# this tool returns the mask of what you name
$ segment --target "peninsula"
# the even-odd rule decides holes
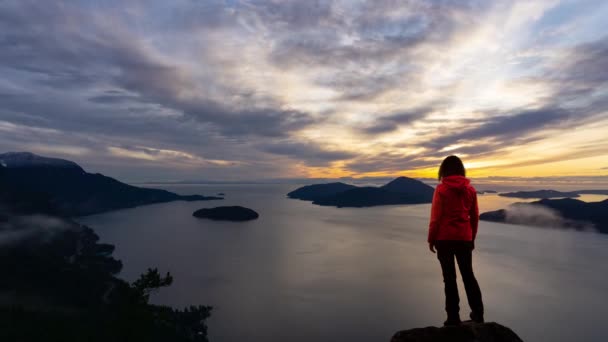
[[[55,213],[62,216],[83,216],[149,204],[167,202],[179,200],[190,201],[219,200],[224,198],[198,195],[180,195],[164,190],[132,186],[98,173],[88,173],[76,163],[66,160],[40,156],[27,152],[10,152],[0,154],[0,187],[7,193],[27,195],[34,194],[47,198]]]

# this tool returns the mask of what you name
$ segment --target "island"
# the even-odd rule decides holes
[[[198,218],[205,218],[213,220],[230,221],[247,221],[256,219],[260,216],[257,212],[251,209],[240,206],[221,206],[223,207],[207,208],[203,208],[196,211],[192,215]]]
[[[504,197],[525,198],[575,198],[580,196],[578,192],[565,192],[553,190],[549,190],[543,189],[544,190],[525,191],[511,192],[505,193],[501,193],[498,195]]]
[[[562,199],[544,199],[529,203],[514,203],[511,208],[481,213],[480,220],[505,223],[522,224],[536,226],[545,226],[556,227],[557,225],[568,228],[583,229],[587,227],[591,224],[601,233],[608,234],[608,199],[598,202],[586,202],[569,198]],[[540,216],[544,215],[542,211],[535,211],[527,210],[523,211],[513,210],[513,208],[517,209],[522,208],[544,208],[552,211],[560,222],[557,222],[553,219],[545,219]],[[527,213],[524,215],[517,215],[522,212]]]
[[[380,187],[374,187],[370,186],[362,187],[341,183],[316,184],[299,188],[287,194],[288,197],[311,201],[314,204],[322,206],[349,207],[367,207],[383,205],[432,203],[434,188],[418,180],[406,177],[399,177],[394,180]]]
[[[333,182],[335,183],[316,184],[304,186],[293,191],[287,194],[288,198],[299,199],[309,201],[314,201],[321,198],[328,196],[332,196],[347,190],[358,188],[356,186],[347,184],[340,182]]]
[[[575,191],[576,193],[581,194],[585,194],[604,195],[608,195],[608,189],[596,189],[594,190],[579,190]]]
[[[494,322],[484,323],[476,323],[468,321],[456,326],[432,327],[418,328],[400,331],[393,335],[390,342],[485,342],[523,342],[519,336],[509,328]]]
[[[195,195],[180,195],[164,190],[132,186],[98,173],[87,173],[84,169],[74,162],[61,159],[44,157],[28,152],[10,152],[0,154],[0,188],[11,193],[36,194],[46,197],[55,210],[55,214],[72,217],[90,215],[114,210],[134,207],[143,205],[181,200],[186,201],[222,200],[222,197]]]

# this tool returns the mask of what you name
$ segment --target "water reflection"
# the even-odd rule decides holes
[[[217,342],[248,339],[270,341],[388,340],[394,331],[405,328],[440,324],[444,320],[442,286],[439,264],[425,244],[430,205],[392,206],[358,209],[318,207],[303,201],[285,199],[285,194],[294,187],[282,185],[224,185],[220,186],[179,186],[170,189],[182,193],[227,193],[227,199],[222,202],[178,202],[142,207],[89,217],[81,220],[96,229],[102,239],[117,246],[116,255],[125,261],[124,277],[132,280],[146,267],[157,266],[174,274],[175,282],[171,288],[159,292],[154,301],[178,306],[199,303],[215,305],[216,309],[209,323],[211,340]],[[512,328],[526,340],[570,341],[574,340],[605,341],[607,337],[600,322],[608,313],[605,303],[608,298],[605,289],[608,252],[608,237],[599,234],[535,228],[482,222],[474,262],[486,305],[488,319],[498,321]],[[220,205],[245,205],[261,213],[260,219],[238,224],[195,219],[190,215],[195,209]],[[500,209],[515,200],[496,195],[480,195],[481,211]]]

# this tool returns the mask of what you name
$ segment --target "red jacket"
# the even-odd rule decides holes
[[[431,216],[429,227],[428,242],[433,242],[439,240],[455,240],[474,241],[476,237],[478,226],[479,214],[476,189],[470,185],[470,180],[462,176],[455,175],[451,176],[443,177],[441,183],[436,187],[432,203]]]

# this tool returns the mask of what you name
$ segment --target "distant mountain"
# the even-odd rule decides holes
[[[308,200],[312,200],[314,204],[325,206],[348,207],[366,207],[382,205],[401,204],[409,204],[430,203],[432,200],[434,189],[430,186],[420,181],[405,177],[400,177],[380,187],[358,187],[341,183],[320,184],[303,187],[287,194],[291,198],[298,198]]]
[[[381,185],[381,189],[396,193],[419,194],[428,194],[431,189],[431,201],[434,190],[432,187],[418,180],[406,177],[399,177],[382,186]]]
[[[538,207],[551,209],[560,215],[564,220],[565,226],[577,228],[582,227],[587,223],[593,224],[598,231],[602,233],[608,234],[608,199],[600,202],[586,202],[569,198],[562,199],[544,199],[529,203],[518,203],[514,204],[515,208],[520,207]],[[528,211],[528,215],[510,215],[510,209],[502,209],[497,211],[485,212],[480,215],[480,220],[499,222],[547,226],[552,226],[554,221],[541,219],[532,212]]]
[[[500,193],[499,196],[507,197],[524,198],[564,198],[562,197],[572,198],[579,197],[579,193],[575,192],[564,192],[553,190],[535,190],[533,191],[523,191],[504,193]]]
[[[582,194],[591,194],[604,195],[608,195],[608,190],[606,189],[600,189],[596,190],[580,190],[574,191],[575,193]]]
[[[0,154],[0,166],[7,168],[48,168],[72,170],[76,172],[84,173],[85,171],[77,164],[71,161],[62,159],[39,156],[29,152],[10,152],[6,153]]]
[[[341,192],[352,189],[357,188],[356,186],[343,183],[339,182],[334,182],[336,183],[318,184],[310,185],[299,188],[287,194],[288,198],[300,199],[302,200],[313,201],[326,196],[335,195]]]
[[[65,160],[38,156],[28,152],[12,152],[0,154],[0,200],[8,205],[20,207],[27,212],[29,206],[33,212],[46,212],[62,216],[78,216],[89,215],[113,210],[133,207],[148,204],[179,200],[192,201],[222,199],[221,197],[209,197],[198,195],[183,196],[164,190],[137,187],[126,184],[98,173],[94,174],[85,172],[80,166],[73,162]]]

